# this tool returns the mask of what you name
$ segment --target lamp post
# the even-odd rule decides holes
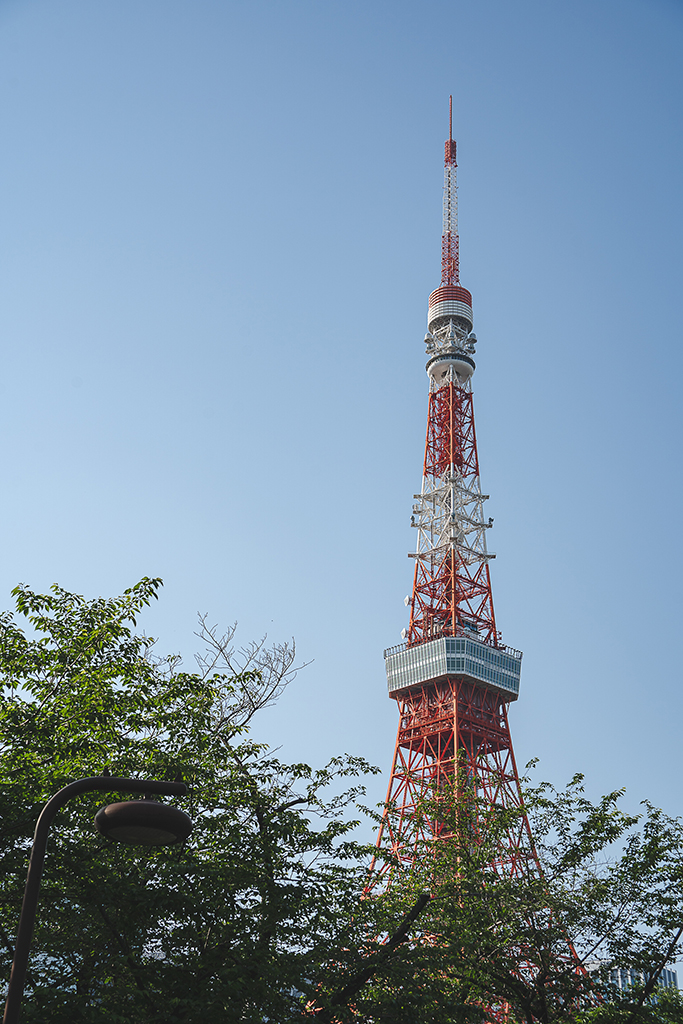
[[[184,783],[102,776],[79,779],[58,791],[44,806],[36,824],[18,930],[14,956],[3,1019],[3,1024],[18,1024],[20,1006],[23,993],[49,829],[56,814],[70,799],[83,793],[93,791],[113,792],[122,791],[173,796],[186,796],[187,788]],[[146,845],[170,844],[187,838],[192,828],[192,820],[177,808],[147,799],[114,804],[101,809],[96,816],[96,825],[101,832],[115,840]]]

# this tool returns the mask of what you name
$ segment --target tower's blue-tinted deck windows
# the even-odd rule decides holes
[[[402,645],[385,651],[385,660],[389,693],[393,694],[445,676],[454,675],[462,676],[498,690],[511,700],[517,699],[519,693],[522,653],[511,648],[496,648],[473,638],[465,637],[442,637],[435,640],[409,647]]]

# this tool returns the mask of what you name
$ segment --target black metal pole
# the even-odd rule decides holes
[[[95,791],[113,792],[122,791],[175,796],[187,795],[187,787],[183,783],[152,780],[138,780],[108,776],[98,776],[75,781],[57,792],[46,804],[40,814],[36,825],[19,923],[14,956],[3,1019],[3,1024],[18,1024],[20,1007],[22,999],[35,920],[49,828],[56,814],[71,798],[86,792]]]

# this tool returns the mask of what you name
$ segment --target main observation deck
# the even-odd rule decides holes
[[[394,698],[411,689],[447,676],[460,676],[497,691],[508,700],[517,700],[519,693],[522,653],[509,647],[494,647],[472,637],[457,636],[453,637],[442,637],[409,647],[402,644],[384,651],[389,694]]]

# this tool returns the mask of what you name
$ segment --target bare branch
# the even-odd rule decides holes
[[[295,677],[298,671],[307,664],[295,665],[296,651],[294,641],[274,644],[266,646],[267,636],[241,647],[235,645],[236,622],[221,634],[216,625],[209,625],[206,615],[199,614],[199,628],[195,634],[204,644],[204,650],[195,656],[203,679],[213,676],[229,676],[233,687],[222,708],[224,723],[236,729],[245,727],[256,712],[275,703],[286,687]]]

